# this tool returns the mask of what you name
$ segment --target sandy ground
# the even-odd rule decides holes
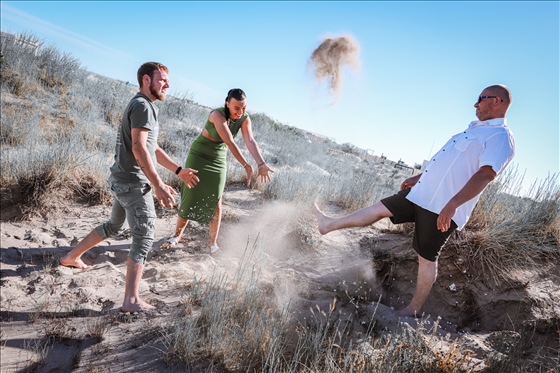
[[[274,288],[279,307],[289,302],[294,305],[294,317],[300,321],[309,316],[310,308],[328,309],[336,297],[337,310],[343,318],[352,319],[351,326],[358,335],[374,316],[379,333],[392,333],[403,327],[417,328],[419,323],[438,326],[434,330],[442,339],[442,349],[449,348],[454,340],[475,354],[473,358],[483,371],[483,361],[490,353],[507,354],[507,345],[532,337],[523,350],[523,359],[534,362],[544,370],[553,372],[559,360],[560,263],[546,263],[544,273],[518,273],[519,281],[493,288],[480,282],[464,263],[444,253],[440,261],[439,276],[420,319],[395,317],[391,310],[406,305],[415,291],[416,257],[410,246],[411,237],[391,230],[387,220],[372,227],[333,232],[321,237],[316,230],[309,206],[293,206],[264,200],[260,191],[233,184],[226,189],[219,255],[209,255],[207,227],[191,222],[185,236],[186,240],[173,249],[161,249],[161,244],[175,230],[175,211],[161,211],[157,223],[156,242],[147,262],[140,289],[142,297],[157,307],[157,311],[149,314],[129,314],[120,312],[124,287],[125,265],[130,240],[126,235],[105,241],[84,256],[89,269],[81,270],[61,267],[57,261],[94,227],[106,219],[111,211],[109,206],[71,206],[61,214],[42,220],[1,222],[1,372],[74,372],[162,372],[182,370],[166,364],[164,349],[157,335],[145,331],[171,317],[195,279],[203,279],[218,273],[233,273],[239,267],[245,252],[255,249],[260,282]],[[330,214],[343,213],[336,207],[324,202],[321,207]],[[95,338],[102,327],[106,328],[103,339]],[[111,319],[104,327],[98,321],[102,317]]]

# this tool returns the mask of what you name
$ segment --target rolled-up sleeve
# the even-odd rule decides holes
[[[513,158],[515,153],[515,146],[513,137],[506,131],[495,134],[486,139],[484,148],[479,157],[479,162],[480,166],[491,166],[494,171],[499,174],[503,171]]]

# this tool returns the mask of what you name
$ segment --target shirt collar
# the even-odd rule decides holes
[[[150,98],[141,92],[139,92],[141,91],[137,92],[136,97],[142,97],[149,101],[150,102],[152,102]]]
[[[480,126],[506,126],[507,122],[507,118],[493,118],[495,119],[491,119],[484,121],[473,121],[469,124],[469,128]]]

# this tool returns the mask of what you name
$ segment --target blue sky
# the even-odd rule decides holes
[[[171,94],[190,94],[194,101],[210,107],[221,106],[229,88],[240,87],[247,93],[249,111],[262,112],[283,123],[334,138],[339,143],[350,143],[396,161],[400,159],[409,164],[421,163],[440,148],[450,136],[464,129],[475,116],[474,102],[484,87],[498,83],[507,85],[512,91],[513,103],[506,117],[516,139],[516,155],[512,163],[525,175],[526,186],[559,172],[560,157],[559,102],[559,2],[555,1],[448,1],[387,1],[236,2],[126,1],[1,1],[1,29],[10,32],[28,32],[78,59],[87,70],[120,80],[136,82],[135,73],[141,63],[152,60],[166,64],[170,68]],[[338,99],[333,105],[325,84],[317,84],[306,66],[311,54],[324,37],[351,36],[360,46],[360,69],[343,68],[344,78]]]

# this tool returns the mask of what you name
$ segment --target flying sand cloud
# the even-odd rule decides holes
[[[342,87],[342,72],[345,65],[349,65],[352,69],[358,69],[360,64],[359,57],[360,48],[357,42],[350,36],[341,36],[339,37],[325,37],[322,42],[313,52],[308,62],[308,67],[313,71],[316,82],[326,81],[329,89],[329,94],[334,97],[335,102],[339,95]]]

